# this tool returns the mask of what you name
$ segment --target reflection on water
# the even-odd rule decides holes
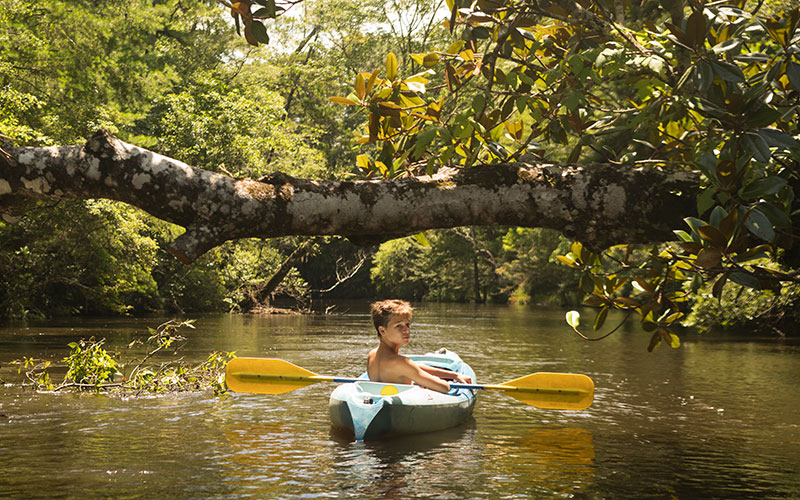
[[[459,353],[475,370],[481,383],[499,383],[538,371],[586,373],[596,384],[595,404],[585,412],[542,411],[496,392],[481,393],[471,422],[441,432],[359,443],[330,425],[326,404],[335,384],[317,384],[278,396],[238,394],[220,398],[193,393],[135,399],[92,395],[24,393],[13,384],[0,387],[0,497],[27,498],[389,498],[795,498],[800,497],[800,387],[800,347],[789,342],[722,341],[692,337],[684,339],[681,349],[646,353],[646,340],[634,330],[625,330],[601,343],[584,343],[569,333],[561,312],[487,306],[430,305],[418,307],[410,352],[425,353],[445,346]],[[363,371],[365,354],[375,341],[365,304],[337,316],[274,317],[200,316],[186,350],[186,360],[201,359],[211,350],[236,350],[239,355],[281,357],[320,374],[355,378]],[[23,356],[63,358],[66,343],[91,334],[120,349],[159,320],[89,320],[0,329],[0,379],[13,383],[17,375],[8,361]]]

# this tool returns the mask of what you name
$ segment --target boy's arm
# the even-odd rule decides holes
[[[423,369],[429,367],[423,367],[417,364],[412,360],[408,358],[403,358],[402,363],[402,368],[404,375],[411,379],[413,382],[423,387],[443,393],[448,393],[450,389],[449,383]]]
[[[469,384],[472,382],[470,377],[465,377],[462,375],[452,371],[437,368],[421,364],[420,363],[419,367],[424,371],[432,375],[441,379],[448,380],[454,380],[460,383],[464,383]]]

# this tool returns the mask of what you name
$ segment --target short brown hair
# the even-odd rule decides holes
[[[413,316],[413,309],[409,303],[405,301],[396,299],[391,299],[375,302],[371,306],[371,314],[374,325],[380,336],[379,326],[386,327],[392,314]]]

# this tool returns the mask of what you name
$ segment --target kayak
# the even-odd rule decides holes
[[[332,422],[335,426],[352,430],[357,441],[395,434],[406,434],[436,431],[456,426],[468,420],[472,413],[476,400],[476,391],[457,387],[445,394],[423,388],[417,385],[370,382],[365,372],[356,382],[343,384],[337,387],[330,396],[329,407]],[[456,353],[444,349],[434,353],[407,356],[417,363],[448,370],[470,377],[475,384],[475,373]]]

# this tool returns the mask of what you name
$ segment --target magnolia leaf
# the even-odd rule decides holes
[[[737,48],[742,44],[742,39],[732,38],[717,44],[712,49],[715,53],[719,54],[733,50]]]
[[[716,248],[703,248],[699,253],[695,261],[696,265],[705,269],[711,269],[716,267],[721,263],[722,254],[720,250]]]
[[[595,331],[599,330],[604,324],[608,314],[609,308],[608,306],[604,306],[598,313],[595,319],[593,327]]]
[[[751,233],[767,242],[772,242],[774,239],[776,234],[771,222],[763,213],[757,209],[753,209],[748,215],[744,222],[745,226]]]
[[[772,155],[768,145],[761,135],[756,133],[748,132],[742,135],[742,144],[744,148],[753,154],[756,160],[763,163],[767,163]]]
[[[558,255],[557,258],[558,260],[572,268],[579,268],[580,266],[576,264],[574,260],[565,256],[561,255]]]
[[[763,128],[758,130],[758,134],[764,139],[769,146],[778,148],[789,149],[800,149],[800,142],[790,135],[778,129],[770,128]]]
[[[269,37],[266,28],[262,22],[258,21],[253,21],[250,25],[250,30],[255,40],[263,44],[269,44]]]
[[[652,352],[655,348],[657,348],[660,343],[661,339],[661,336],[659,332],[655,332],[651,337],[650,344],[649,342],[648,348],[648,352]]]
[[[787,63],[786,70],[786,76],[788,77],[789,81],[796,90],[800,91],[800,64],[792,61]]]
[[[566,313],[566,322],[573,328],[578,328],[580,321],[580,315],[578,311],[573,310]]]
[[[747,199],[757,199],[777,193],[786,186],[787,180],[783,178],[774,176],[758,179],[744,186],[740,191],[740,197]]]
[[[386,56],[386,76],[389,81],[394,81],[397,76],[398,70],[398,63],[396,55],[391,52]]]
[[[757,290],[761,290],[761,284],[759,280],[754,276],[750,274],[742,272],[732,272],[729,276],[729,280],[744,287],[751,288]]]
[[[727,246],[727,239],[720,230],[715,227],[711,225],[698,226],[697,231],[699,235],[705,240],[720,248],[723,248]]]
[[[356,93],[357,97],[362,101],[366,95],[366,82],[364,77],[362,73],[359,73],[356,77],[356,81],[355,85]]]
[[[741,69],[733,64],[721,61],[712,61],[710,64],[715,74],[724,80],[733,83],[744,83],[745,77]]]
[[[344,97],[333,96],[328,98],[331,101],[335,103],[349,105],[356,105],[360,104],[357,101]]]

